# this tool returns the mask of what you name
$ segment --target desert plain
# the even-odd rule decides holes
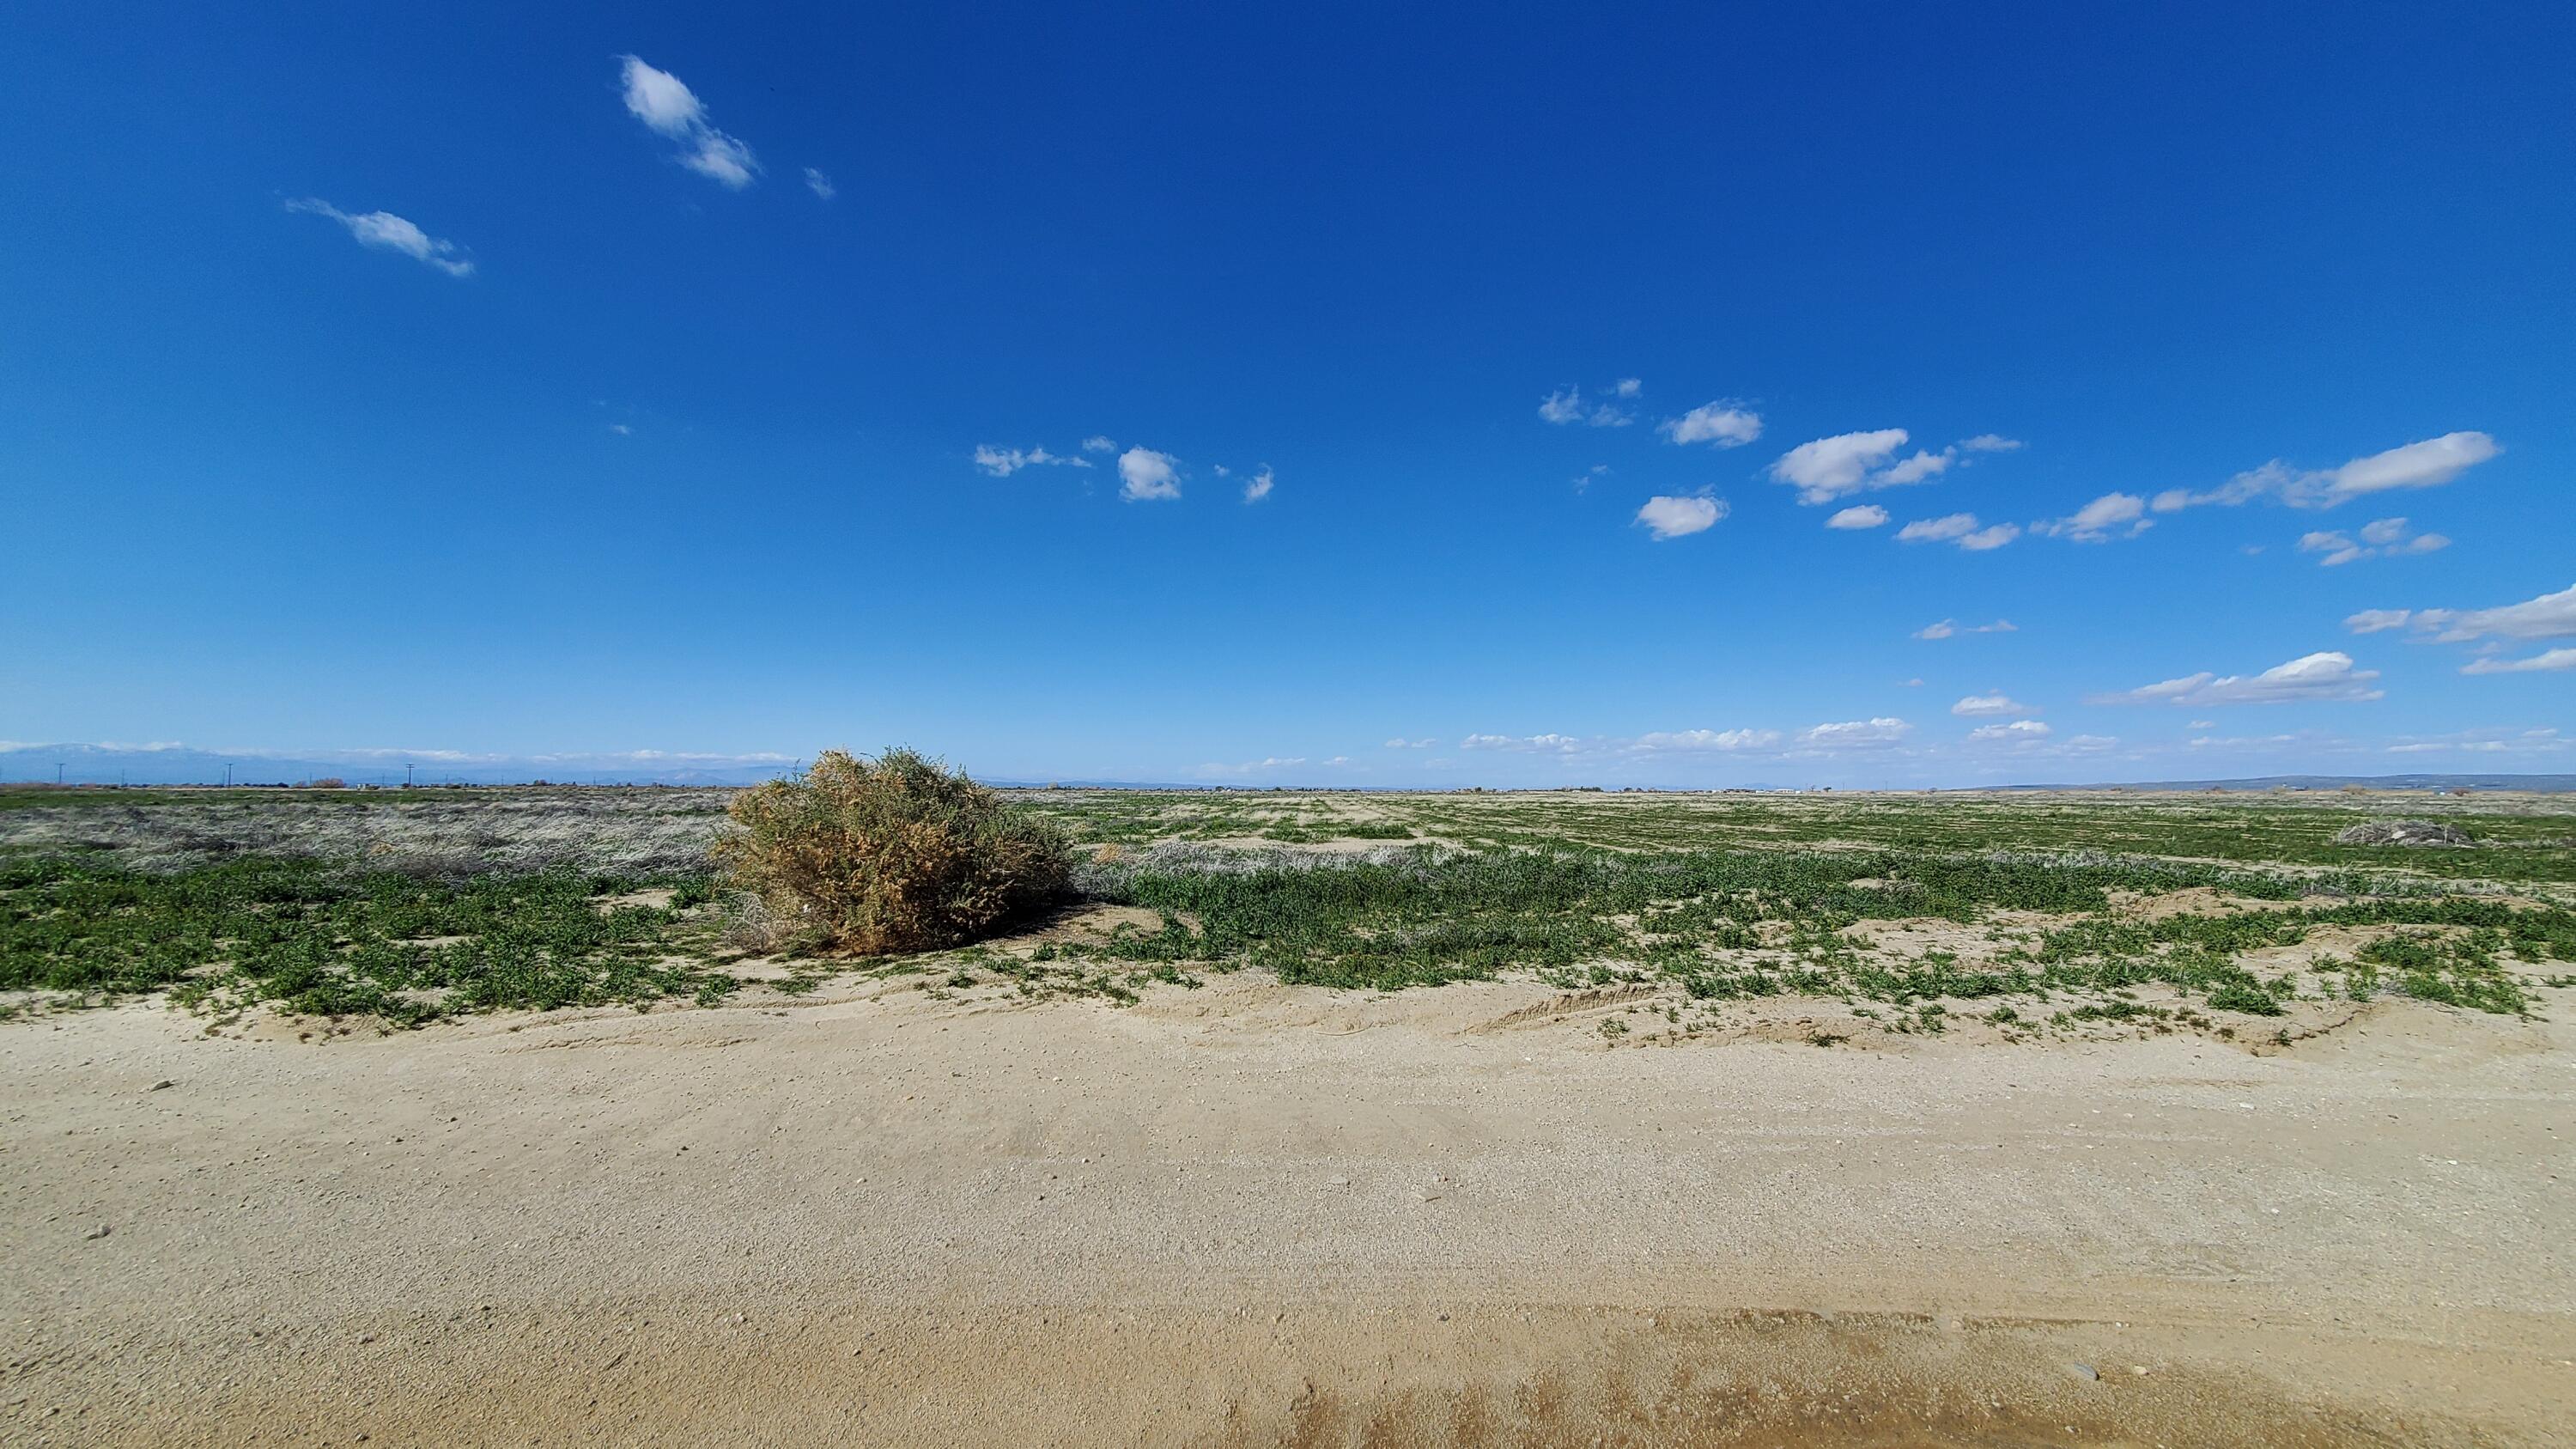
[[[476,791],[32,793],[0,811],[8,1018],[0,1021],[0,1439],[11,1443],[2110,1444],[2549,1444],[2576,1422],[2576,1210],[2566,1140],[2576,1129],[2576,801],[2519,795],[2016,793],[1845,795],[1026,791],[1079,845],[1079,894],[1009,935],[958,950],[862,961],[803,950],[707,874],[722,791]],[[2392,818],[2455,824],[2469,845],[2341,844],[2339,834]]]

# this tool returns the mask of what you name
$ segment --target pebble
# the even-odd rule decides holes
[[[177,1084],[171,1079],[162,1079],[153,1083],[149,1089],[151,1091],[158,1091],[171,1088]]]
[[[2080,1377],[2088,1381],[2098,1381],[2099,1375],[2096,1369],[2089,1364],[2077,1363],[2071,1366],[2075,1373]]]
[[[100,1224],[87,1231],[84,1235],[85,1240],[96,1240],[103,1239],[110,1235],[112,1228],[105,1224]]]

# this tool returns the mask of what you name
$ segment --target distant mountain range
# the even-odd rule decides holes
[[[2541,793],[2576,792],[2576,774],[2430,774],[2372,776],[2287,775],[2218,779],[2145,782],[2108,782],[2090,786],[2046,785],[1998,787],[2017,790],[2120,789],[2148,791],[2237,790],[2330,790],[2355,785],[2378,790],[2506,790]]]
[[[180,746],[18,745],[0,749],[0,783],[176,785],[183,784],[296,784],[333,777],[352,785],[451,784],[522,784],[537,780],[582,784],[748,785],[791,772],[799,762],[684,755],[580,755],[537,758],[457,755],[452,752],[316,754],[225,753]]]
[[[96,785],[300,784],[327,777],[358,785],[434,784],[500,785],[529,783],[743,786],[791,773],[803,762],[776,758],[651,753],[526,757],[464,756],[448,751],[398,752],[228,753],[175,745],[12,744],[0,748],[0,784],[33,782]],[[2349,785],[2388,790],[2507,790],[2552,793],[2576,792],[2576,774],[2487,774],[2301,775],[2070,785],[1979,786],[1966,788],[2020,790],[2110,789],[2165,791],[2298,789],[2330,790]],[[1113,780],[996,778],[986,783],[1007,788],[1046,787],[1155,790],[1268,790],[1268,785]],[[1311,781],[1287,784],[1289,789],[1398,789],[1403,787],[1331,785]],[[1761,791],[1796,787],[1758,784],[1734,788]]]

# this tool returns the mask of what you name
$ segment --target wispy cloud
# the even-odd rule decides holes
[[[2133,538],[2153,526],[2153,520],[2146,518],[2147,502],[2138,495],[2114,492],[2099,497],[2067,517],[2034,523],[2031,530],[2034,534],[2053,537],[2064,537],[2080,542],[2103,542],[2115,538]]]
[[[1726,517],[1730,509],[1725,500],[1704,496],[1658,496],[1649,499],[1638,511],[1633,521],[1649,528],[1655,541],[1663,541],[1704,531]]]
[[[1650,752],[1709,752],[1728,753],[1769,749],[1779,744],[1783,737],[1779,730],[1740,728],[1718,731],[1702,729],[1668,732],[1652,732],[1639,736],[1634,743],[1637,749]]]
[[[1733,448],[1757,440],[1763,432],[1762,418],[1736,401],[1721,399],[1694,408],[1680,417],[1666,420],[1656,430],[1674,444],[1709,443],[1721,449]]]
[[[2405,628],[2434,635],[2440,642],[2463,642],[2485,637],[2533,640],[2576,636],[2576,584],[2567,589],[2515,604],[2475,610],[2435,609],[2370,609],[2346,617],[2345,625],[2352,633],[2365,634]]]
[[[1901,527],[1896,536],[1900,542],[1949,542],[1966,551],[1988,551],[2005,546],[2019,537],[2021,531],[2018,525],[2005,522],[1982,528],[1973,513],[1958,513],[1936,518],[1916,521]]]
[[[623,98],[626,110],[651,130],[681,144],[674,158],[684,167],[730,188],[740,190],[752,184],[761,169],[749,145],[711,125],[701,100],[675,75],[658,69],[631,54],[620,57]]]
[[[2088,697],[2089,704],[2140,704],[2163,703],[2188,706],[2378,700],[2385,694],[2373,684],[2380,677],[2378,671],[2355,668],[2352,658],[2340,652],[2328,651],[2309,654],[2253,676],[2219,676],[2206,671],[2122,692]]]
[[[2301,470],[2277,459],[2231,478],[2228,482],[2210,490],[2169,489],[2156,495],[2151,506],[2159,513],[2206,505],[2235,506],[2265,498],[2304,508],[2328,508],[2368,494],[2445,485],[2469,468],[2498,456],[2502,450],[2486,433],[2462,430],[2354,459],[2333,469]]]
[[[2049,725],[2038,720],[2025,719],[2004,723],[1984,725],[1970,731],[1966,738],[1970,743],[2034,743],[2048,739],[2054,733]]]
[[[1256,503],[1270,496],[1275,486],[1275,478],[1272,468],[1264,463],[1252,478],[1246,481],[1242,490],[1242,501],[1247,504]]]
[[[1006,477],[1023,468],[1033,466],[1068,466],[1087,469],[1093,466],[1089,460],[1078,456],[1051,453],[1043,447],[1025,451],[1015,448],[1001,448],[990,445],[980,445],[974,450],[973,459],[975,465],[993,477]]]
[[[2556,671],[2576,669],[2576,648],[2554,648],[2534,656],[2511,660],[2495,657],[2480,658],[2462,667],[2459,672],[2466,675],[2482,675]]]
[[[1826,525],[1829,529],[1854,530],[1879,528],[1889,522],[1890,516],[1886,509],[1877,505],[1857,505],[1840,510],[1828,518]]]
[[[803,172],[805,183],[811,192],[820,199],[831,200],[837,195],[837,188],[829,176],[817,167],[807,166]]]
[[[1626,378],[1603,390],[1604,395],[1599,401],[1587,402],[1580,386],[1566,386],[1551,392],[1539,403],[1538,414],[1543,421],[1558,425],[1582,424],[1594,427],[1626,427],[1635,421],[1635,410],[1627,404],[1641,394],[1642,383],[1636,378]]]
[[[2027,715],[2037,713],[2034,708],[2011,699],[2006,693],[1965,696],[1950,708],[1952,715],[1966,717],[1984,717],[2008,715]]]
[[[1977,634],[2018,632],[2018,627],[2008,620],[2000,618],[1989,624],[1961,627],[1952,618],[1938,621],[1914,632],[1912,637],[1922,640],[1943,640],[1961,633]]]
[[[415,223],[389,212],[348,213],[321,199],[307,197],[285,202],[286,211],[323,216],[341,224],[362,245],[394,251],[454,277],[472,276],[475,266],[457,243],[429,236]]]
[[[2375,520],[2359,529],[2359,541],[2339,531],[2313,531],[2303,534],[2296,545],[2301,552],[2322,553],[2321,566],[2333,567],[2367,559],[2429,553],[2449,546],[2451,539],[2438,533],[2411,534],[2406,517]]]

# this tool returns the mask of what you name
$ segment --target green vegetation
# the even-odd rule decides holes
[[[308,861],[250,859],[162,877],[72,860],[50,859],[0,863],[0,990],[52,993],[57,1004],[82,1004],[166,988],[180,1004],[225,1012],[258,1002],[316,1015],[368,1014],[409,1026],[461,1012],[643,1002],[678,995],[711,1002],[735,988],[734,978],[705,963],[706,933],[673,908],[612,901],[649,883],[553,871],[453,883],[390,872],[356,872]]]
[[[1851,1017],[1808,1036],[1838,1042],[1852,1030],[1909,1035],[2202,1031],[2288,1041],[2346,1003],[2393,996],[2468,1011],[2528,1015],[2575,982],[2576,936],[2567,810],[2445,808],[2491,846],[2434,852],[2334,846],[2331,835],[2371,811],[2350,797],[1679,796],[1617,793],[1412,796],[1270,792],[990,791],[906,751],[871,761],[827,753],[807,776],[739,793],[613,790],[344,792],[321,804],[280,790],[75,792],[134,809],[26,808],[0,814],[0,1017],[151,992],[214,1014],[252,1004],[405,1026],[468,1011],[724,998],[746,956],[778,957],[759,990],[800,994],[834,977],[872,977],[940,998],[962,992],[1134,1002],[1150,988],[1194,989],[1209,975],[1256,967],[1294,985],[1382,990],[1522,974],[1574,991],[1614,986],[1640,995],[1638,1027],[1602,1028],[1616,1046],[1689,1034],[1772,998],[1839,1002]],[[1011,937],[1059,904],[1074,908],[1036,934]]]

